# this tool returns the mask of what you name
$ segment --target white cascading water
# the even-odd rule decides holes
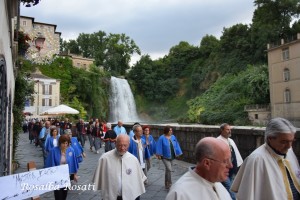
[[[109,101],[110,107],[110,122],[116,122],[120,120],[124,122],[139,122],[139,118],[137,114],[135,101],[130,87],[126,79],[117,78],[115,77],[111,77],[110,84],[111,88],[111,92]]]

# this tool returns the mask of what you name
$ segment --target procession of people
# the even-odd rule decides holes
[[[127,132],[120,119],[114,128],[111,123],[102,122],[97,119],[93,119],[86,123],[80,118],[74,127],[67,119],[61,122],[47,120],[43,121],[33,120],[27,123],[27,128],[23,128],[24,132],[28,131],[30,142],[41,147],[45,167],[57,166],[65,163],[69,164],[70,178],[75,181],[79,178],[77,172],[86,155],[84,151],[87,140],[90,144],[86,148],[98,155],[101,147],[105,148],[104,153],[99,155],[99,163],[95,166],[95,171],[91,181],[96,185],[95,190],[101,190],[102,199],[113,200],[130,200],[141,199],[141,195],[145,192],[149,183],[148,172],[151,168],[151,159],[156,158],[162,161],[165,167],[165,189],[169,192],[165,200],[185,200],[202,199],[223,200],[236,199],[257,200],[272,199],[295,200],[300,199],[300,191],[299,162],[292,148],[292,144],[296,137],[296,128],[287,120],[283,118],[275,118],[270,120],[266,127],[265,136],[265,143],[243,160],[239,151],[238,146],[231,138],[231,126],[226,123],[220,125],[220,133],[218,137],[205,137],[200,140],[195,147],[195,166],[188,168],[186,173],[175,182],[172,182],[173,160],[184,154],[171,126],[164,126],[162,132],[158,138],[153,137],[151,133],[151,126],[134,123],[131,129]],[[55,191],[55,199],[66,199],[68,193],[62,190]]]

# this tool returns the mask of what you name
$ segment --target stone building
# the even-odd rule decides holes
[[[13,121],[12,108],[14,100],[15,82],[15,75],[17,71],[18,67],[17,60],[17,40],[13,40],[17,37],[14,31],[18,16],[18,12],[19,0],[0,0],[0,11],[1,15],[0,20],[0,176],[8,175],[12,173],[12,164],[13,134],[12,123]]]
[[[60,80],[48,77],[40,73],[41,72],[37,72],[32,74],[31,75],[31,80],[34,81],[34,88],[35,94],[33,95],[34,99],[33,101],[28,100],[25,104],[25,108],[24,113],[30,113],[32,118],[39,118],[40,113],[44,112],[50,108],[57,106],[60,104]]]
[[[295,126],[300,127],[300,61],[300,34],[298,33],[296,38],[289,41],[284,41],[282,38],[280,45],[276,45],[278,46],[268,44],[267,53],[268,51],[269,82],[270,88],[271,114],[272,118],[277,117],[283,117],[291,121]]]
[[[253,105],[248,105],[244,107],[244,111],[248,112],[248,118],[251,122],[252,125],[259,126],[265,126],[267,123],[271,118],[270,105],[266,105],[257,104]]]
[[[30,46],[25,55],[25,58],[37,63],[46,63],[52,60],[53,56],[58,55],[60,52],[60,40],[61,32],[57,32],[56,29],[57,26],[53,24],[49,24],[41,22],[36,22],[33,17],[21,16],[20,19],[20,31],[22,31],[27,34],[28,34],[31,39],[30,43],[29,41]],[[43,38],[44,40],[43,44],[38,44],[37,41],[38,38]]]
[[[86,58],[84,58],[84,57],[72,54],[68,54],[68,58],[69,56],[72,61],[73,65],[73,66],[79,68],[87,70],[89,70],[90,64],[91,66],[94,62],[94,59]]]
[[[59,54],[61,55],[59,56],[68,58],[72,60],[72,65],[77,68],[80,68],[85,70],[89,70],[90,66],[94,64],[95,60],[96,59],[90,58],[86,58],[81,55],[74,54],[70,53],[70,50],[67,51],[64,51]]]

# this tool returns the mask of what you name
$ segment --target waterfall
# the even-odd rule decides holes
[[[130,87],[126,79],[117,78],[115,77],[111,77],[110,84],[111,88],[111,92],[109,101],[110,107],[110,117],[109,121],[112,122],[116,122],[120,120],[124,122],[139,122],[140,120],[137,114],[135,101]]]

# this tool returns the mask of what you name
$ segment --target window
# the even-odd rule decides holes
[[[42,106],[52,106],[52,99],[46,98],[45,97],[42,101]]]
[[[52,95],[52,85],[48,84],[44,84],[46,85],[43,85],[43,94],[46,95]]]
[[[255,119],[258,119],[258,114],[255,114]]]
[[[22,21],[22,25],[25,26],[27,26],[27,21],[23,20],[25,21]]]
[[[285,48],[283,49],[282,50],[282,59],[284,60],[288,60],[289,58],[289,48]]]
[[[291,101],[291,93],[289,89],[286,89],[284,92],[284,102],[286,103],[290,103]]]
[[[290,79],[290,70],[287,68],[285,68],[284,71],[283,76],[284,74],[284,81],[289,81]]]

